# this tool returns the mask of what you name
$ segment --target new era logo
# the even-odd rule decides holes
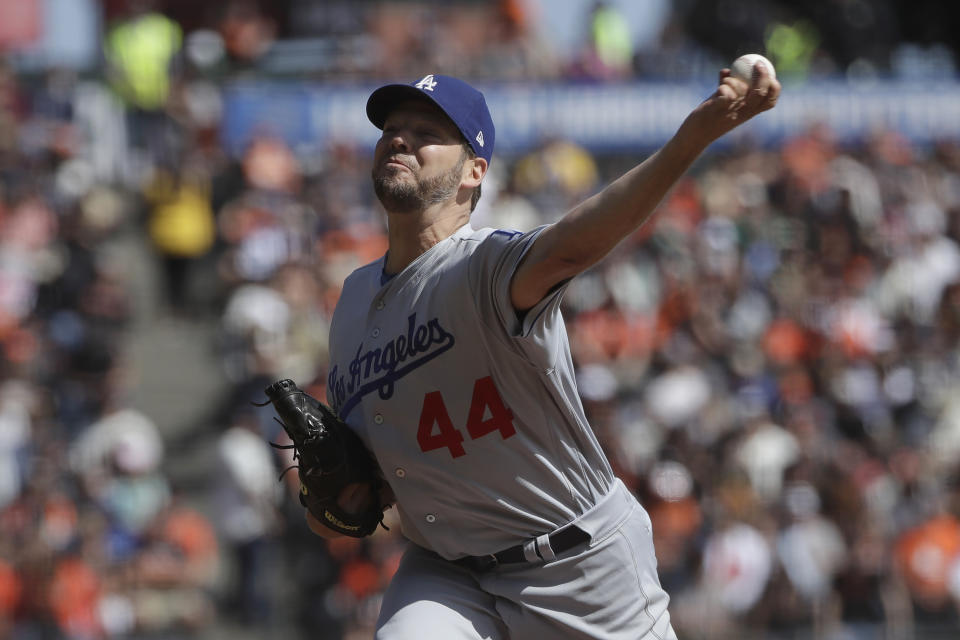
[[[434,74],[429,74],[419,81],[414,86],[419,89],[432,92],[437,83],[434,79]]]
[[[475,139],[482,148],[484,146],[484,142],[483,131],[479,131]]]

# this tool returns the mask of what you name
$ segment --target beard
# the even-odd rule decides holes
[[[415,213],[424,211],[428,206],[446,201],[455,195],[459,188],[465,157],[462,155],[457,165],[445,173],[431,178],[422,178],[415,170],[413,174],[415,179],[414,183],[402,179],[399,172],[374,170],[372,176],[376,195],[387,211],[398,213]]]

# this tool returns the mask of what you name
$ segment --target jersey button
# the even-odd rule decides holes
[[[382,415],[378,413],[374,417],[374,422],[378,425],[382,424],[384,420]]]
[[[372,332],[372,337],[376,338],[377,337],[380,335],[380,330],[379,328],[375,328]]]
[[[437,519],[435,515],[433,514],[428,514],[425,516],[425,520],[429,523],[434,523]]]
[[[406,477],[405,476],[406,472],[403,468],[399,467],[395,469],[395,475],[400,478]]]
[[[378,310],[382,310],[385,306],[385,302],[381,299],[377,301],[376,308]]]

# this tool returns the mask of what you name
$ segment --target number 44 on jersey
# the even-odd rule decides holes
[[[504,440],[515,434],[512,411],[505,405],[491,377],[488,376],[475,381],[473,390],[472,399],[466,423],[467,434],[474,440],[498,430]],[[463,456],[466,452],[463,446],[464,436],[454,425],[449,414],[440,391],[434,391],[425,395],[418,426],[417,439],[422,451],[426,452],[446,447],[453,458]]]

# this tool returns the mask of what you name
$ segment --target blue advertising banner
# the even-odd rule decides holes
[[[547,137],[570,139],[596,152],[643,150],[661,145],[675,131],[689,111],[713,90],[710,86],[676,85],[639,83],[628,85],[478,85],[485,93],[497,130],[497,153],[521,152]],[[960,136],[960,84],[884,83],[863,85],[820,83],[798,86],[785,86],[777,108],[756,118],[726,139],[727,144],[747,135],[761,144],[773,143],[818,123],[826,124],[839,139],[859,138],[879,128],[894,129],[920,142]],[[240,152],[254,135],[264,134],[282,137],[295,148],[312,148],[338,142],[373,146],[379,132],[366,119],[364,105],[374,86],[257,84],[229,86],[225,91],[225,108],[222,134],[225,145],[233,153]]]

